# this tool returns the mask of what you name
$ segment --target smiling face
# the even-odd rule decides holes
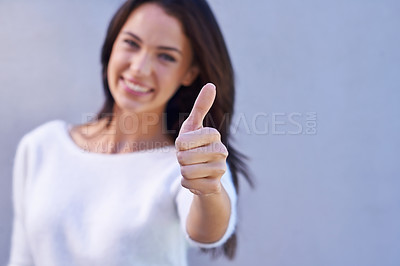
[[[159,114],[163,112],[168,101],[174,94],[180,85],[189,86],[198,74],[198,70],[192,63],[193,54],[190,43],[183,31],[180,21],[169,15],[157,4],[151,3],[141,5],[131,13],[114,42],[107,70],[107,75],[110,91],[116,103],[116,107],[125,112],[141,113],[146,112],[154,112]]]

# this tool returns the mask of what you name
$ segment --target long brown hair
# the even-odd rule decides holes
[[[230,132],[230,122],[233,112],[235,93],[234,74],[231,62],[223,36],[215,18],[209,6],[205,0],[128,0],[117,11],[109,24],[101,55],[103,85],[106,99],[103,107],[97,115],[97,119],[108,119],[108,124],[111,124],[114,100],[110,92],[107,77],[107,70],[112,48],[116,38],[132,11],[142,4],[151,2],[160,5],[166,13],[177,18],[182,24],[184,32],[190,41],[194,55],[194,62],[198,67],[200,71],[198,76],[190,86],[181,86],[169,101],[165,111],[167,121],[166,125],[171,139],[175,140],[178,135],[180,127],[186,115],[188,115],[202,86],[208,82],[214,83],[217,88],[217,95],[215,101],[204,122],[204,126],[216,127],[221,134],[221,139],[228,149],[229,155],[227,159],[236,191],[239,189],[238,174],[242,175],[252,187],[252,182],[247,168],[244,162],[245,156],[237,151],[228,143],[231,139]],[[236,233],[234,233],[222,248],[207,250],[203,251],[211,251],[214,257],[222,253],[231,259],[235,256],[237,241]]]

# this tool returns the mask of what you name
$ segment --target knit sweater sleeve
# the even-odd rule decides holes
[[[190,238],[187,232],[186,226],[186,222],[187,218],[193,198],[193,194],[189,190],[184,188],[180,186],[176,199],[176,202],[182,230],[186,233],[186,237],[188,242],[192,246],[203,248],[214,248],[223,245],[235,231],[236,222],[237,218],[236,212],[237,206],[237,195],[232,179],[231,173],[228,164],[227,166],[227,170],[220,180],[229,197],[231,204],[231,212],[228,226],[226,231],[224,235],[217,241],[213,243],[201,243],[194,240]]]
[[[24,137],[19,144],[14,162],[13,177],[13,200],[14,216],[10,258],[8,266],[32,266],[34,265],[30,251],[26,234],[25,221],[25,192],[28,169],[28,144],[27,137]]]

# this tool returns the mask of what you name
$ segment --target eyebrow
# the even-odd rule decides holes
[[[167,50],[171,51],[175,51],[182,55],[182,52],[178,49],[174,47],[162,46],[158,46],[157,49]],[[143,42],[138,36],[130,32],[126,31],[125,31],[122,33],[129,35],[133,38],[140,42],[141,43]]]

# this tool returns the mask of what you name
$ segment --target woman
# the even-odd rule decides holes
[[[232,68],[222,36],[214,17],[207,4],[202,0],[147,1],[141,0],[124,2],[110,23],[102,51],[103,83],[106,96],[106,103],[95,120],[81,126],[70,126],[61,121],[53,121],[42,126],[23,137],[17,152],[14,173],[14,206],[15,214],[10,265],[186,265],[186,243],[208,250],[223,246],[223,253],[233,259],[235,248],[237,172],[247,175],[239,154],[229,146],[229,117],[232,113],[234,89]]]

